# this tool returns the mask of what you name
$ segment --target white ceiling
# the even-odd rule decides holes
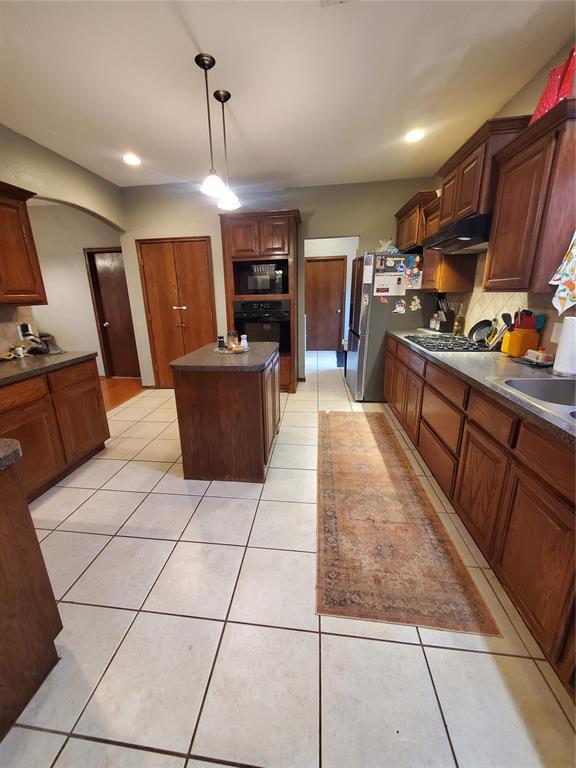
[[[301,2],[18,2],[0,3],[2,14],[0,120],[12,128],[121,186],[200,180],[209,168],[202,74],[193,61],[198,50],[212,53],[218,61],[210,76],[211,91],[222,86],[233,92],[228,114],[231,183],[258,184],[264,187],[315,185],[429,176],[459,144],[531,79],[566,41],[574,27],[574,5],[570,2],[432,2],[352,2],[327,6],[318,0]],[[406,130],[422,126],[429,134],[420,144],[406,145],[402,138]],[[119,157],[128,148],[144,159],[140,168],[127,167]],[[222,172],[220,117],[215,110],[217,167]]]

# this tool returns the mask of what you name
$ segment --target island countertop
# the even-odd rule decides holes
[[[29,356],[20,359],[7,361],[0,361],[0,387],[57,370],[61,368],[91,360],[97,357],[97,352],[64,352],[63,353]]]
[[[218,343],[213,342],[175,360],[170,363],[172,369],[181,371],[200,372],[255,372],[264,370],[273,356],[279,350],[279,345],[275,342],[251,342],[249,352],[234,354],[227,354],[215,352]]]

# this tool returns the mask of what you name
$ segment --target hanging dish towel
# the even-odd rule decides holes
[[[576,304],[576,231],[567,252],[563,260],[555,274],[549,283],[558,286],[552,302],[559,314]]]

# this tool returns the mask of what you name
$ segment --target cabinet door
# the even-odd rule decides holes
[[[277,433],[279,428],[281,416],[280,393],[280,357],[278,356],[273,364],[272,377],[273,402],[274,404],[274,432]]]
[[[47,303],[46,296],[25,202],[0,195],[0,303],[37,305]]]
[[[556,140],[553,135],[547,135],[503,162],[499,169],[495,204],[486,269],[485,289],[516,291],[529,288],[540,228],[552,165]]]
[[[81,383],[52,394],[67,461],[70,465],[83,458],[103,443],[109,436],[108,427],[99,381],[93,380]]]
[[[404,423],[406,431],[416,445],[417,444],[421,411],[423,388],[423,383],[421,379],[413,373],[409,371],[407,375],[406,386],[406,397]]]
[[[463,161],[459,167],[455,216],[456,219],[462,218],[479,210],[479,199],[481,186],[484,154],[484,144],[482,144]]]
[[[406,391],[408,370],[406,367],[397,361],[395,366],[395,370],[391,406],[398,420],[402,423],[404,422],[404,418]]]
[[[288,256],[290,253],[290,222],[288,218],[280,216],[270,216],[259,220],[259,253],[263,256]]]
[[[443,179],[441,199],[440,209],[439,226],[441,228],[452,222],[456,215],[456,199],[457,187],[458,167]]]
[[[428,212],[425,210],[425,214],[424,237],[425,238],[434,234],[438,231],[439,227],[440,217],[440,209],[439,203],[434,205],[434,210]]]
[[[65,457],[54,410],[50,397],[45,397],[35,402],[18,408],[0,415],[0,437],[13,438],[19,440],[22,451],[22,458],[15,466],[26,497],[30,498],[65,469]]]
[[[140,266],[146,306],[148,330],[151,343],[156,386],[171,388],[173,384],[172,375],[169,363],[184,354],[184,346],[182,330],[182,322],[174,258],[173,243],[169,241],[139,243]]]
[[[502,510],[502,523],[496,547],[494,567],[508,589],[515,596],[515,601],[545,652],[553,656],[560,651],[572,601],[574,577],[575,522],[574,513],[568,504],[560,500],[540,482],[512,463],[504,495]]]
[[[421,210],[420,206],[416,206],[400,219],[398,227],[399,243],[397,247],[401,250],[409,248],[418,243],[419,231],[419,223],[421,214]]]
[[[182,307],[180,312],[184,351],[185,355],[217,339],[212,263],[209,239],[200,240],[175,241],[173,246],[178,295],[178,305]]]
[[[483,553],[489,557],[492,550],[496,528],[498,512],[509,458],[499,445],[470,423],[466,423],[464,432],[454,498],[455,507]]]
[[[442,253],[433,249],[425,249],[423,255],[422,288],[424,290],[438,290],[439,279],[442,260]]]
[[[258,257],[260,252],[259,243],[259,235],[258,220],[255,218],[226,219],[226,254],[228,258],[249,258]]]
[[[265,463],[267,463],[269,458],[272,444],[277,431],[280,413],[279,390],[279,358],[276,358],[274,362],[264,371],[263,376],[264,442]]]
[[[394,357],[388,353],[385,355],[384,379],[384,400],[389,403],[392,403],[394,392],[394,381],[396,361]]]

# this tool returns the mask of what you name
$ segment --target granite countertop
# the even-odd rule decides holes
[[[463,379],[519,415],[560,439],[567,444],[573,447],[576,436],[576,419],[572,425],[550,410],[511,391],[502,389],[492,378],[497,377],[522,378],[543,378],[550,376],[549,369],[533,368],[516,363],[508,356],[499,352],[435,352],[427,350],[405,338],[409,335],[417,335],[419,331],[388,331],[389,335],[402,341],[421,356]]]
[[[22,454],[19,442],[17,440],[9,438],[0,438],[0,471],[7,469],[20,459]]]
[[[273,354],[278,351],[279,345],[275,342],[252,342],[248,353],[234,354],[226,354],[215,352],[218,343],[214,342],[179,358],[170,363],[171,369],[195,372],[257,372],[265,368]]]
[[[0,387],[50,372],[64,367],[93,359],[97,356],[97,352],[64,352],[48,355],[27,356],[21,359],[6,361],[0,360]]]

